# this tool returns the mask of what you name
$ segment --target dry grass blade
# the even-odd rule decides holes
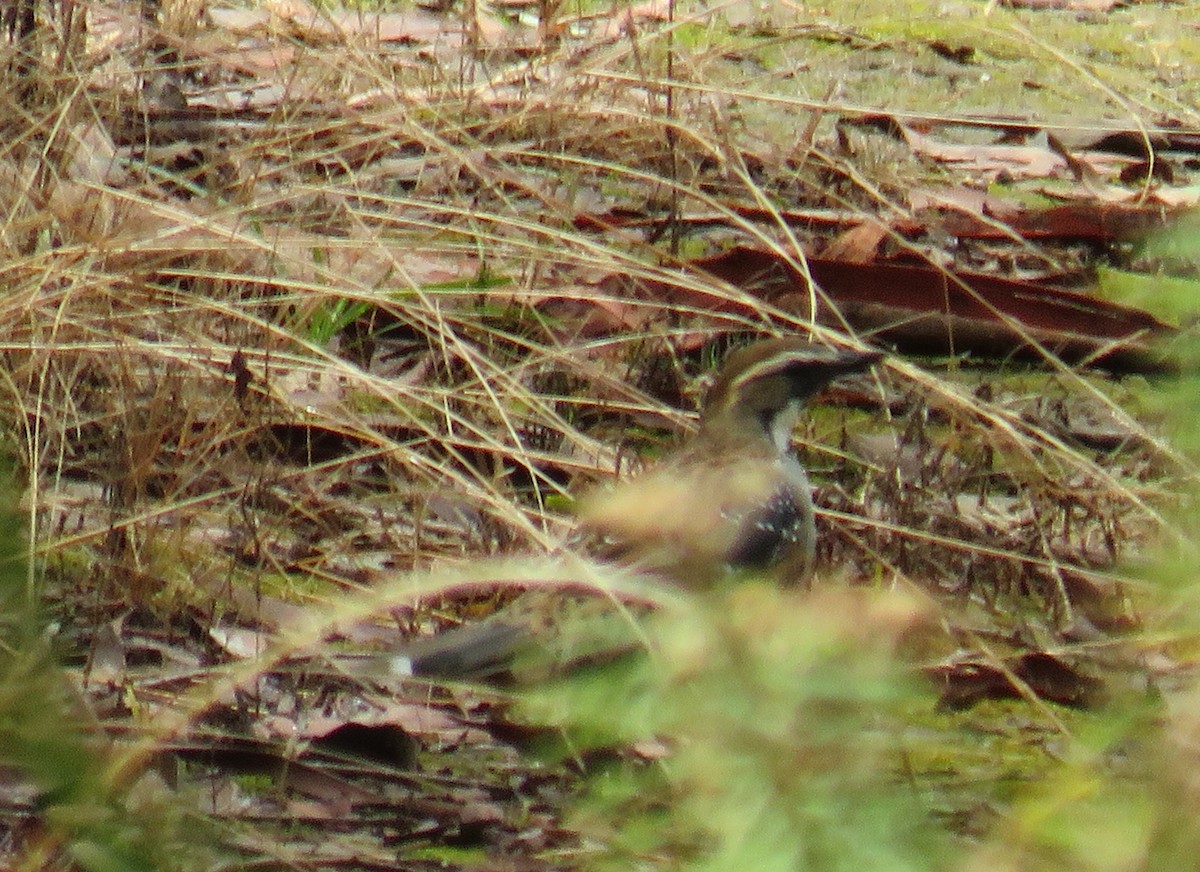
[[[153,27],[126,9],[100,3],[39,9],[5,20],[15,61],[4,69],[7,146],[1,155],[0,411],[22,482],[34,563],[24,595],[50,607],[56,641],[100,728],[120,737],[103,782],[118,797],[170,758],[187,786],[204,785],[240,862],[313,864],[299,847],[326,818],[370,838],[377,863],[420,863],[456,839],[548,869],[552,852],[586,853],[561,824],[569,764],[549,787],[512,747],[531,739],[503,693],[399,678],[388,659],[404,642],[494,615],[530,589],[603,603],[678,685],[702,663],[715,689],[724,673],[719,641],[777,666],[766,631],[809,600],[699,600],[591,560],[572,520],[572,501],[589,486],[653,463],[690,428],[705,379],[728,349],[765,333],[801,333],[825,344],[872,345],[812,282],[808,261],[845,219],[873,225],[871,255],[954,276],[971,270],[1025,278],[1092,267],[1102,258],[1091,241],[1026,239],[999,214],[977,216],[990,233],[956,239],[912,203],[912,191],[977,189],[1022,203],[1049,195],[1013,179],[971,178],[854,119],[954,120],[981,144],[1000,124],[1098,126],[1014,45],[1032,45],[1062,73],[1121,108],[1120,127],[1150,131],[1150,109],[1197,123],[1183,88],[1132,89],[1098,63],[994,9],[988,25],[883,9],[842,26],[793,8],[722,7],[660,23],[656,6],[594,15],[544,3],[536,32],[490,8],[414,13],[287,8],[260,15],[163,3]],[[1152,594],[1136,568],[1160,542],[1189,538],[1172,516],[1196,482],[1195,461],[1164,437],[1143,383],[1065,361],[1017,316],[992,313],[1034,350],[1034,363],[970,357],[889,358],[875,378],[829,392],[795,436],[816,485],[824,584],[919,589],[939,625],[924,658],[977,649],[1027,699],[1030,721],[1078,732],[1010,666],[1014,658],[1053,654],[1084,670],[1108,655],[1141,663],[1143,606]],[[351,721],[354,707],[408,716],[422,706],[446,717],[418,741],[426,767],[463,766],[452,784],[305,758],[313,713]],[[295,762],[312,794],[274,796],[228,771],[200,772],[194,743],[209,740],[225,754]],[[772,298],[762,282],[704,271],[704,258],[739,246],[765,253],[800,277],[797,294]],[[68,823],[43,840],[10,827],[12,858],[65,857],[73,834]],[[854,600],[833,598],[844,637],[813,657],[815,674],[853,647]],[[797,700],[759,676],[738,689],[783,712]],[[1175,10],[1136,8],[1147,34],[1175,33]],[[369,796],[388,808],[426,808],[398,824],[368,820]],[[974,51],[929,53],[950,26]],[[630,615],[650,611],[697,633],[659,629]],[[784,729],[762,744],[782,759],[796,751]],[[1033,93],[1047,101],[1040,117],[1010,119]],[[881,82],[870,59],[887,56],[902,71]],[[1103,256],[1133,271],[1138,262],[1115,243]],[[994,77],[983,106],[975,63]],[[671,858],[698,856],[685,838]]]

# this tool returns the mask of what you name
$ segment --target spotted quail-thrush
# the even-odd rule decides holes
[[[792,431],[807,400],[834,379],[868,369],[883,357],[879,352],[833,351],[799,340],[788,338],[758,342],[731,354],[704,399],[698,432],[681,450],[653,471],[584,500],[581,515],[585,526],[623,544],[647,564],[690,586],[704,585],[735,570],[767,571],[784,583],[802,582],[811,571],[815,545],[814,515],[808,476],[791,449]]]
[[[687,586],[703,586],[742,570],[771,575],[782,583],[803,583],[811,573],[815,546],[814,511],[807,474],[791,449],[792,430],[805,403],[824,386],[842,376],[867,370],[884,356],[874,351],[830,350],[797,338],[760,341],[730,354],[704,399],[698,433],[671,457],[651,471],[611,488],[599,489],[581,500],[581,527],[615,543],[639,564]],[[452,630],[413,645],[403,654],[412,673],[444,677],[478,676],[501,670],[517,652],[529,647],[534,624],[545,624],[545,616],[535,597],[535,617],[520,600],[484,621]]]

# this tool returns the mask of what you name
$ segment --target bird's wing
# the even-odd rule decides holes
[[[804,510],[782,485],[777,459],[750,458],[717,464],[688,462],[666,465],[611,488],[599,489],[581,500],[581,525],[622,545],[647,564],[676,576],[702,573],[708,582],[731,564],[769,566],[768,527]]]

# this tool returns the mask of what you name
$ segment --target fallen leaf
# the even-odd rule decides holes
[[[924,673],[940,686],[941,694],[938,706],[952,710],[963,710],[987,699],[1023,698],[1026,694],[1022,685],[1041,699],[1077,708],[1089,708],[1102,701],[1104,685],[1101,680],[1083,672],[1058,656],[1044,652],[1032,652],[1002,661],[991,661],[977,655],[961,656],[925,669]]]
[[[828,322],[840,317],[860,332],[874,331],[906,350],[922,353],[971,353],[987,356],[1029,351],[1034,340],[1068,360],[1102,362],[1108,368],[1159,372],[1168,364],[1154,353],[1149,341],[1174,335],[1174,329],[1144,311],[1104,301],[1082,293],[1038,283],[937,268],[929,265],[857,264],[808,257],[806,265],[819,291],[817,317]],[[723,254],[693,262],[695,267],[771,302],[807,307],[810,287],[803,273],[774,252],[738,246]],[[693,290],[659,285],[660,291],[680,302],[732,311],[752,310],[751,304],[705,296],[701,301]]]
[[[854,263],[869,263],[875,260],[880,247],[889,234],[889,230],[883,223],[876,221],[865,221],[837,236],[828,243],[821,252],[821,256],[826,259]]]

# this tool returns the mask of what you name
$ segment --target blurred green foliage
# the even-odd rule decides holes
[[[905,596],[842,590],[815,594],[781,591],[765,584],[746,583],[733,590],[698,598],[687,612],[656,616],[650,627],[654,651],[528,694],[525,716],[564,728],[577,748],[649,748],[649,760],[627,755],[598,768],[571,824],[603,847],[590,864],[599,869],[659,868],[787,870],[947,869],[949,839],[928,824],[919,792],[903,775],[906,713],[917,702],[932,707],[934,699],[894,654],[919,613]]]
[[[6,838],[10,852],[22,857],[21,869],[76,868],[106,872],[204,868],[209,858],[198,842],[185,840],[178,813],[169,795],[141,782],[131,789],[108,754],[112,746],[88,712],[81,693],[70,684],[60,668],[52,642],[53,634],[27,560],[28,548],[10,472],[5,471],[0,489],[0,646],[0,765],[9,783],[28,782],[36,793],[35,808],[41,823],[25,832],[9,832]]]

